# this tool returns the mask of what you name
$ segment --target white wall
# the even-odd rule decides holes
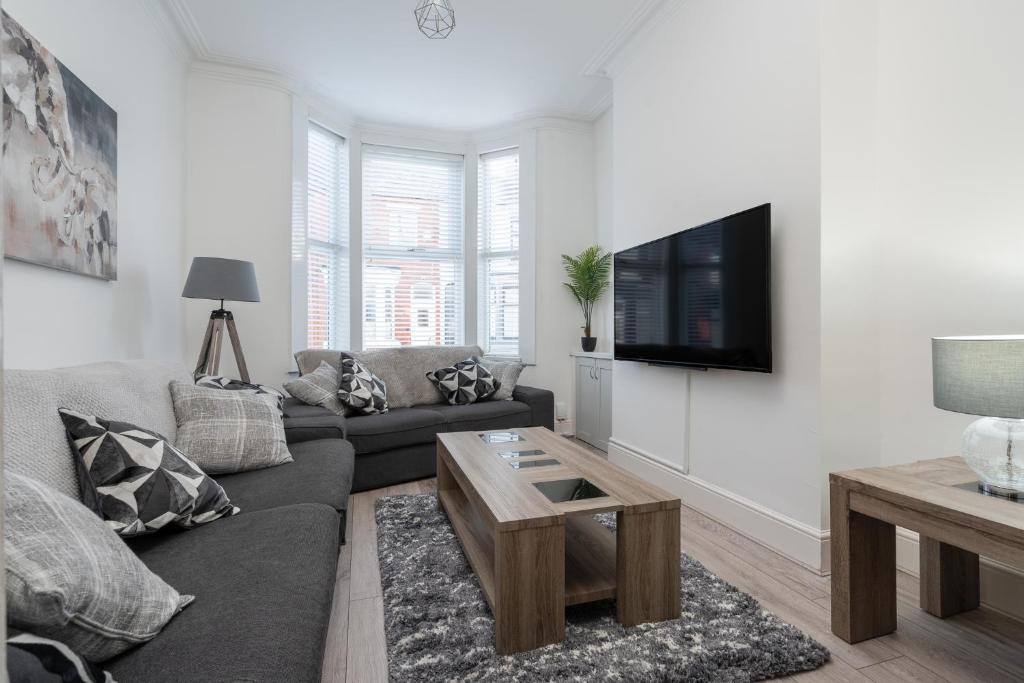
[[[773,206],[774,373],[770,375],[722,371],[691,374],[691,400],[687,401],[687,372],[623,362],[615,363],[613,449],[645,452],[683,471],[688,441],[690,475],[815,529],[820,524],[820,369],[819,250],[820,168],[818,43],[820,14],[814,0],[751,3],[740,0],[689,0],[631,46],[633,53],[614,79],[614,250],[618,250],[768,201]]]
[[[611,250],[614,240],[614,118],[613,109],[609,108],[595,120],[593,125],[594,147],[595,203],[596,214],[595,220],[598,243],[606,250]],[[613,326],[614,300],[610,289],[608,294],[595,308],[595,328],[593,333],[597,340],[597,351],[614,351],[614,331]]]
[[[551,127],[537,130],[537,260],[536,365],[525,370],[520,381],[524,384],[554,391],[556,401],[565,403],[571,420],[573,368],[569,352],[580,349],[583,321],[582,313],[572,296],[563,286],[566,276],[561,260],[561,254],[577,254],[596,241],[595,210],[594,150],[592,131],[575,126],[563,128]]]
[[[138,357],[180,359],[183,347],[181,288],[184,276],[182,254],[185,93],[185,66],[170,47],[143,3],[111,3],[100,0],[5,0],[4,9],[33,35],[118,113],[118,281],[111,283],[5,259],[4,366],[11,368],[55,367],[107,359]]]
[[[198,255],[250,260],[255,266],[261,297],[260,303],[229,302],[224,305],[234,313],[251,379],[278,386],[294,364],[291,360],[291,264],[292,96],[281,89],[193,73],[188,79],[188,153],[186,261]],[[219,302],[191,300],[186,306],[187,358],[191,364],[195,362],[211,310],[219,306]],[[221,374],[238,377],[230,347],[226,346],[222,355]]]
[[[931,394],[930,336],[1024,332],[1024,279],[1021,268],[1024,239],[1024,93],[1020,85],[1020,66],[1024,61],[1024,45],[1015,29],[1024,24],[1024,4],[1010,0],[987,0],[965,3],[949,0],[909,0],[898,3],[880,3],[878,30],[878,82],[879,216],[882,239],[881,356],[881,462],[887,464],[956,454],[961,433],[971,418],[934,409]]]

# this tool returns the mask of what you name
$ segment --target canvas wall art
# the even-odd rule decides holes
[[[2,15],[2,37],[3,139],[3,202],[6,231],[4,241],[5,257],[109,280],[117,280],[117,113],[4,11]]]

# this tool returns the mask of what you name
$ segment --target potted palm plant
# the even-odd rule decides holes
[[[576,256],[562,255],[563,264],[570,280],[563,285],[572,293],[583,313],[584,319],[584,335],[581,339],[582,349],[587,352],[592,352],[596,347],[596,338],[591,335],[591,325],[594,305],[608,289],[610,285],[609,279],[612,254],[603,250],[599,245],[592,245]]]

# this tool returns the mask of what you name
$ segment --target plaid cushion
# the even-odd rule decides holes
[[[346,415],[346,409],[339,399],[338,395],[339,385],[338,369],[323,360],[317,369],[285,384],[284,388],[290,395],[306,404],[325,408],[338,415]]]
[[[204,471],[211,474],[236,472],[263,468],[293,462],[287,448],[282,418],[277,411],[277,401],[273,396],[199,387],[189,383],[175,381],[169,384],[178,428],[175,446]]]
[[[273,387],[246,382],[217,375],[202,375],[195,379],[195,385],[208,388],[239,391],[251,394],[264,394],[277,398],[279,412],[283,415],[285,395]]]

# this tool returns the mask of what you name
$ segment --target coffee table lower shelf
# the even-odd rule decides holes
[[[565,587],[564,602],[565,606],[615,598],[617,586],[616,571],[616,541],[614,532],[600,524],[590,514],[565,517]],[[458,488],[438,491],[438,498],[461,542],[465,554],[480,583],[486,600],[493,611],[495,607],[496,586],[495,575],[495,545],[493,532]]]

